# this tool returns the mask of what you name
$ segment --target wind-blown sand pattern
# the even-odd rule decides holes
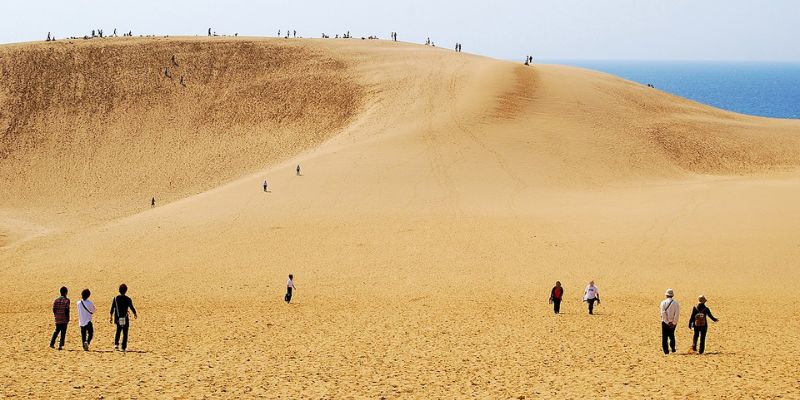
[[[705,398],[794,398],[800,393],[800,307],[795,286],[800,276],[800,122],[750,117],[718,110],[601,73],[560,66],[522,65],[430,47],[379,41],[204,38],[124,39],[2,45],[0,62],[0,397],[57,397],[506,398],[578,397]],[[65,352],[47,348],[52,328],[51,304],[62,284],[68,286],[74,304],[85,286],[98,306],[93,351],[81,352],[76,319],[69,328]],[[112,352],[113,328],[106,320],[112,297],[124,281],[141,317],[132,322],[128,354]],[[677,355],[661,354],[658,304],[669,286],[682,306]],[[685,355],[691,341],[687,317],[701,292],[720,322],[710,325],[705,356]],[[597,281],[603,302],[589,317],[580,298],[588,280]],[[565,285],[564,315],[554,316],[546,300],[556,279]],[[291,306],[282,302],[287,273],[294,273],[298,290]],[[170,55],[177,54],[178,68],[170,67]],[[260,189],[266,177],[272,192]]]

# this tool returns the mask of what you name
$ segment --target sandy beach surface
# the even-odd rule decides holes
[[[557,65],[524,65],[419,45],[368,40],[236,38],[120,38],[0,45],[0,397],[11,398],[554,398],[800,398],[800,308],[796,286],[800,276],[800,121],[755,118],[715,109],[602,73]],[[115,352],[108,308],[119,284],[125,282],[140,316],[131,323],[128,353]],[[661,353],[659,305],[667,288],[673,288],[681,307],[677,354]],[[52,303],[62,285],[69,287],[73,315],[64,352],[47,348],[53,326]],[[689,313],[702,293],[719,322],[710,324],[705,355],[690,355]],[[90,288],[98,309],[91,352],[82,351],[75,307],[82,288]],[[581,300],[587,281],[594,279],[603,299],[592,317]],[[547,299],[556,279],[566,288],[562,315],[554,315]],[[297,289],[292,305],[282,302],[288,273],[294,273]]]

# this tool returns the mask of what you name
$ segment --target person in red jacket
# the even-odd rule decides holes
[[[549,302],[553,305],[555,314],[560,314],[560,305],[563,298],[563,289],[561,285],[560,281],[557,281],[551,291]]]

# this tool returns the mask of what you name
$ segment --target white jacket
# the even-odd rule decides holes
[[[678,302],[672,298],[667,298],[661,302],[660,309],[662,322],[669,324],[677,325],[679,318],[680,307]]]

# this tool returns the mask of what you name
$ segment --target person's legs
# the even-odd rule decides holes
[[[88,322],[87,326],[86,324],[87,332],[87,339],[84,341],[88,344],[91,344],[91,342],[93,338],[93,324],[92,322]]]
[[[119,341],[120,335],[122,331],[122,328],[117,322],[116,327],[116,332],[115,334],[114,345],[116,349],[119,345]]]
[[[556,314],[560,313],[560,306],[561,300],[559,299],[554,299],[553,301],[554,307],[554,311]]]
[[[705,345],[705,341],[707,330],[707,326],[699,330],[700,336],[699,354],[703,354],[704,352]],[[697,329],[696,332],[698,332]]]
[[[82,326],[80,327],[81,335],[81,341],[83,344],[87,343],[87,339],[88,327],[90,325],[85,325],[87,326]]]
[[[594,303],[596,299],[590,299],[588,300],[588,304],[589,314],[592,315],[593,313],[593,311]]]
[[[121,347],[123,351],[125,351],[127,347],[128,338],[129,324],[127,320],[126,323],[124,327],[122,327],[122,333],[123,337]]]
[[[668,325],[670,347],[672,352],[676,352],[676,345],[675,332],[676,328],[675,326],[669,327]]]
[[[287,303],[290,303],[292,296],[292,289],[291,287],[287,287],[287,292],[285,298],[285,299]]]
[[[59,331],[59,324],[56,324],[55,327],[54,332],[53,332],[50,344],[50,347],[54,347],[55,346],[55,342],[57,338]]]
[[[700,330],[697,326],[696,328],[695,326],[693,336],[692,349],[693,351],[697,351],[697,344],[698,338],[700,334]]]
[[[67,328],[67,324],[60,324],[60,331],[61,331],[59,344],[59,348],[63,348],[65,343],[65,337]]]
[[[662,329],[662,347],[664,354],[669,354],[668,341],[670,327],[667,324],[662,321],[661,325]]]

